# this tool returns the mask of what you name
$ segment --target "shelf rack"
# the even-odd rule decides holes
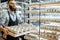
[[[35,20],[36,22],[44,22],[45,24],[47,22],[49,23],[50,22],[60,23],[59,19],[55,19],[54,18],[52,19],[50,18],[50,20],[48,20],[49,18],[48,19],[45,19],[45,20],[43,19],[43,20],[41,20],[42,17],[41,16],[42,14],[45,14],[44,17],[46,14],[51,14],[52,15],[52,14],[58,14],[59,15],[60,14],[60,11],[48,11],[48,9],[43,11],[40,10],[32,10],[32,8],[39,8],[40,9],[41,7],[47,8],[47,7],[50,7],[51,6],[52,7],[52,6],[60,6],[60,2],[43,2],[43,3],[32,3],[30,2],[31,3],[25,4],[25,7],[27,7],[27,8],[31,8],[31,9],[25,11],[26,16],[28,14],[32,15],[32,14],[38,14],[39,15],[40,14],[40,16],[39,17],[29,17],[29,18],[27,18],[27,20],[30,20],[30,21],[33,20],[34,21]],[[40,30],[42,29],[42,30],[51,30],[51,31],[55,31],[57,33],[57,32],[60,32],[60,30],[58,31],[58,30],[55,30],[53,29],[53,30],[50,29],[49,28],[40,28]],[[52,40],[52,38],[49,38],[50,40]],[[53,40],[56,40],[56,39],[53,39]],[[45,36],[43,38],[46,37]],[[30,0],[31,1],[31,0]],[[47,16],[48,17],[48,16]],[[52,16],[53,17],[53,16]],[[40,18],[39,18],[40,17]],[[48,26],[47,26],[48,27]],[[57,26],[56,26],[57,27]],[[54,27],[55,28],[55,27]],[[53,33],[54,34],[54,33]],[[47,38],[48,39],[48,38]]]

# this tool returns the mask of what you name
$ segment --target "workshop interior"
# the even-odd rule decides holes
[[[0,40],[60,40],[60,0],[0,0]]]

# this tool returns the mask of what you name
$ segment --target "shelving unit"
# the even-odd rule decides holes
[[[58,23],[60,23],[59,19],[60,20],[59,18],[60,18],[59,16],[53,16],[53,15],[60,15],[59,7],[60,8],[60,1],[54,1],[54,2],[45,2],[44,0],[43,2],[40,1],[40,3],[27,3],[27,4],[25,4],[25,7],[27,7],[27,8],[31,8],[31,9],[25,11],[25,13],[26,15],[29,14],[32,15],[32,14],[34,15],[35,14],[37,15],[38,14],[39,16],[31,16],[29,18],[26,19],[29,20],[31,24],[31,22],[40,22],[41,24],[39,24],[40,26],[39,27],[40,27],[40,33],[41,33],[42,30],[44,30],[44,32],[42,32],[42,34],[40,34],[40,36],[44,33],[43,37],[42,38],[45,38],[46,37],[47,38],[47,40],[57,40],[57,38],[56,38],[58,34],[57,34],[58,32],[60,32],[60,30],[58,29],[59,27],[58,26],[54,26],[58,24],[59,25]],[[49,36],[47,36],[47,37],[45,35],[49,35],[45,33],[50,33],[50,36],[52,36],[54,33],[57,33],[54,35],[55,38],[49,37]],[[32,10],[32,9],[39,9],[39,10]],[[45,24],[49,26],[45,26]],[[54,25],[54,23],[57,23]],[[49,32],[52,31],[52,33]],[[41,9],[43,9],[42,11]],[[54,23],[52,23],[53,21]],[[52,25],[50,25],[52,23]],[[31,0],[30,1],[31,2]],[[52,15],[52,14],[54,14]],[[41,30],[41,29],[43,29]],[[47,30],[45,31],[45,30]],[[53,31],[55,31],[53,32]],[[35,35],[33,34],[33,35]],[[37,36],[39,36],[37,35]],[[45,9],[44,9],[45,8]],[[57,9],[58,8],[58,9]],[[39,14],[40,14],[40,15]],[[47,23],[47,24],[46,23]],[[48,24],[49,24],[49,25]],[[53,25],[53,26],[52,25]],[[49,31],[50,30],[50,31]],[[48,32],[47,31],[48,31]],[[31,35],[32,36],[32,35]],[[38,37],[39,38],[39,37]],[[49,38],[48,37],[49,37]]]
[[[29,10],[25,11],[25,14],[30,14],[31,13],[31,14],[39,14],[40,12],[41,14],[45,14],[46,13],[46,14],[56,14],[57,13],[57,14],[60,14],[60,11],[56,11],[56,10],[49,10],[49,9],[46,10],[45,11],[42,10],[41,12],[40,10],[32,10],[32,11],[28,11]],[[48,4],[47,7],[48,7],[48,5],[51,5],[52,4],[54,6],[54,3],[55,5],[58,5],[60,2],[52,2],[52,3],[47,3],[45,5]],[[43,3],[41,3],[40,5],[43,5]],[[34,20],[34,18],[29,18]],[[30,4],[32,6],[32,4]],[[51,18],[53,18],[51,17]],[[37,5],[37,4],[36,4]],[[34,6],[34,5],[33,5]],[[29,6],[30,7],[30,6]],[[36,6],[35,6],[36,7]],[[48,10],[49,10],[49,11]],[[47,16],[48,17],[48,16]],[[58,18],[58,17],[57,17]],[[36,19],[36,18],[35,19]],[[38,18],[37,19],[38,19]]]

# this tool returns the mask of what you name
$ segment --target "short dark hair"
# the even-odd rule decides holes
[[[8,4],[10,1],[14,1],[12,0],[8,0]]]
[[[1,0],[1,3],[8,1],[9,0]]]

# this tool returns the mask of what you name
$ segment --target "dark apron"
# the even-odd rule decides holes
[[[8,10],[9,20],[8,26],[10,27],[11,26],[18,25],[18,20],[16,15],[16,21],[12,21],[12,19],[11,19],[9,11]],[[7,39],[5,40],[19,40],[19,36],[18,38],[17,36],[16,38],[9,35],[7,35]],[[23,36],[20,36],[21,39],[24,40],[25,40],[24,37],[26,35],[21,35]]]
[[[8,12],[9,17],[9,21],[8,26],[11,26],[18,25],[18,22],[17,17],[16,15],[16,20],[14,21],[13,22],[10,16],[10,13]]]

